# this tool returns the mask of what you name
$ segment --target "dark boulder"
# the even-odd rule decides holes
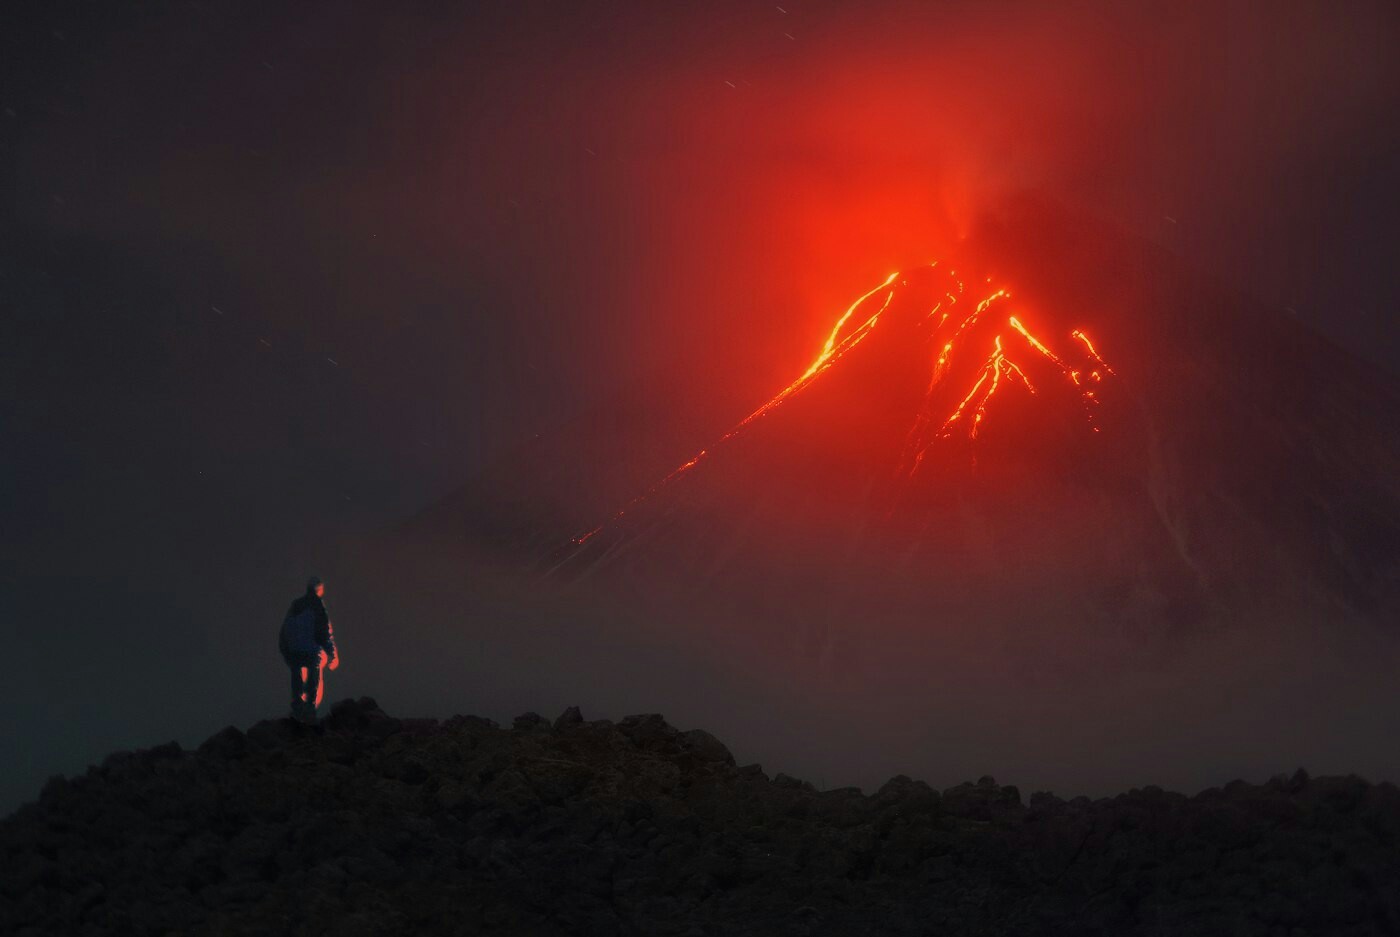
[[[554,721],[553,728],[558,731],[573,727],[582,724],[584,721],[578,706],[570,706]]]

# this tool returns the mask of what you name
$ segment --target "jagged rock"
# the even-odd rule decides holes
[[[212,736],[199,746],[198,751],[200,755],[230,759],[242,758],[248,751],[248,739],[242,731],[231,725]]]
[[[1017,816],[1023,811],[1019,790],[1014,786],[998,786],[990,776],[984,776],[975,784],[967,782],[942,792],[941,803],[945,810],[952,815],[983,822]]]
[[[788,790],[815,792],[815,787],[809,782],[791,776],[781,772],[773,778],[773,785],[778,788]]]
[[[248,742],[262,749],[277,749],[294,739],[301,737],[317,729],[302,725],[289,719],[278,719],[274,720],[262,720],[247,730],[246,737]]]
[[[911,779],[903,775],[898,775],[886,782],[875,794],[872,799],[877,807],[887,809],[903,817],[925,816],[935,813],[940,808],[941,800],[940,794],[929,786],[926,782]]]
[[[362,697],[357,700],[346,699],[335,704],[329,715],[322,723],[321,727],[326,731],[331,732],[364,734],[376,738],[383,738],[398,732],[402,727],[400,721],[387,716],[380,708],[375,700],[369,697]]]
[[[782,773],[769,782],[758,765],[737,767],[724,744],[702,730],[679,731],[655,714],[586,722],[572,709],[551,725],[528,713],[509,731],[486,719],[396,720],[367,698],[338,702],[320,728],[272,719],[243,732],[226,727],[190,754],[173,745],[113,755],[81,777],[49,780],[38,800],[0,822],[0,933],[337,933],[904,935],[935,933],[1066,934],[1383,934],[1400,928],[1400,896],[1390,880],[1400,854],[1400,789],[1355,778],[1309,778],[1301,772],[1259,786],[1237,781],[1190,798],[1150,786],[1096,801],[1036,792],[1024,808],[1016,788],[986,778],[939,793],[922,781],[897,775],[868,797],[854,787],[823,791]]]
[[[704,730],[694,729],[679,734],[682,743],[700,762],[730,766],[735,766],[735,760],[727,747],[717,738]]]
[[[638,747],[648,748],[674,741],[679,734],[678,730],[668,724],[661,714],[639,714],[625,717],[617,727],[622,734],[632,740]]]
[[[767,781],[768,779],[760,764],[754,763],[737,768],[736,772],[740,777],[748,779]]]
[[[533,712],[526,712],[515,718],[513,722],[513,727],[516,731],[527,732],[548,731],[551,725],[541,716]]]
[[[578,706],[570,706],[554,721],[553,728],[557,731],[582,724],[584,721]]]

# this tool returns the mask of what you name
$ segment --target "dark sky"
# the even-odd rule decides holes
[[[400,520],[463,482],[487,462],[659,370],[693,377],[721,407],[763,398],[810,355],[833,311],[893,268],[925,260],[1009,191],[1034,188],[1179,252],[1207,273],[1279,306],[1392,373],[1400,369],[1396,258],[1400,245],[1400,15],[1392,3],[790,3],[691,4],[6,3],[0,27],[0,649],[7,720],[0,746],[9,764],[0,808],[30,797],[47,773],[75,770],[114,747],[198,738],[263,713],[283,682],[264,634],[336,536]],[[383,694],[345,670],[341,690]]]

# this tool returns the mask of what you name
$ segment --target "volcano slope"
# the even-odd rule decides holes
[[[1236,781],[1189,798],[1150,787],[1095,801],[1020,793],[987,777],[942,791],[899,775],[868,796],[855,789],[820,791],[798,779],[736,764],[725,745],[704,730],[679,731],[656,714],[589,722],[572,708],[552,723],[528,712],[506,730],[485,719],[398,720],[364,698],[344,701],[315,729],[284,720],[222,730],[191,753],[175,744],[113,755],[78,778],[51,780],[38,800],[0,823],[0,930],[12,934],[266,934],[909,935],[936,934],[1159,935],[1393,934],[1400,926],[1400,789],[1351,777],[1281,776],[1261,786]]]
[[[525,447],[346,566],[363,618],[396,621],[396,641],[429,647],[454,668],[441,679],[491,683],[477,656],[533,676],[531,689],[613,712],[654,706],[723,731],[738,746],[774,757],[789,771],[869,786],[893,772],[990,771],[1056,790],[1104,792],[1149,782],[1196,791],[1228,773],[1264,777],[1301,762],[1325,771],[1400,778],[1392,675],[1400,664],[1400,434],[1396,383],[1279,311],[1182,266],[1168,251],[1030,198],[1011,202],[941,261],[872,280],[863,303],[831,311],[831,356],[819,342],[780,385],[718,415],[705,409],[706,379],[657,381]],[[489,702],[505,713],[532,705],[505,686]],[[751,712],[787,707],[764,728]],[[986,298],[995,297],[973,325],[961,326]],[[509,617],[510,635],[489,630]]]
[[[929,614],[998,632],[1014,621],[1018,640],[1071,635],[1086,644],[1116,643],[1137,653],[1177,637],[1258,623],[1342,617],[1392,630],[1400,605],[1400,440],[1392,415],[1400,400],[1395,383],[1287,316],[1185,270],[1167,253],[1027,198],[987,221],[950,261],[894,273],[835,320],[829,340],[792,384],[711,431],[656,433],[652,447],[676,454],[638,453],[642,428],[620,446],[618,424],[631,416],[656,428],[686,391],[652,387],[516,456],[423,515],[404,532],[411,539],[468,542],[492,555],[536,564],[562,578],[665,584],[664,592],[704,606],[710,620],[743,621],[750,640],[816,629],[831,646],[879,646],[878,634],[927,629]]]

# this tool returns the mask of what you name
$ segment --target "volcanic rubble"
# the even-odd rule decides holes
[[[80,777],[51,779],[38,798],[0,823],[0,933],[390,934],[394,933],[667,935],[1136,934],[1400,934],[1400,789],[1351,777],[1281,776],[1260,786],[1238,781],[1189,797],[1149,787],[1099,800],[1021,794],[986,777],[941,792],[900,775],[869,796],[854,788],[821,791],[798,779],[736,764],[725,745],[704,730],[678,731],[657,714],[587,722],[572,707],[553,722],[527,712],[506,729],[484,718],[396,719],[365,698],[340,702],[316,728],[282,720],[223,730],[189,753],[175,744],[112,755]]]

